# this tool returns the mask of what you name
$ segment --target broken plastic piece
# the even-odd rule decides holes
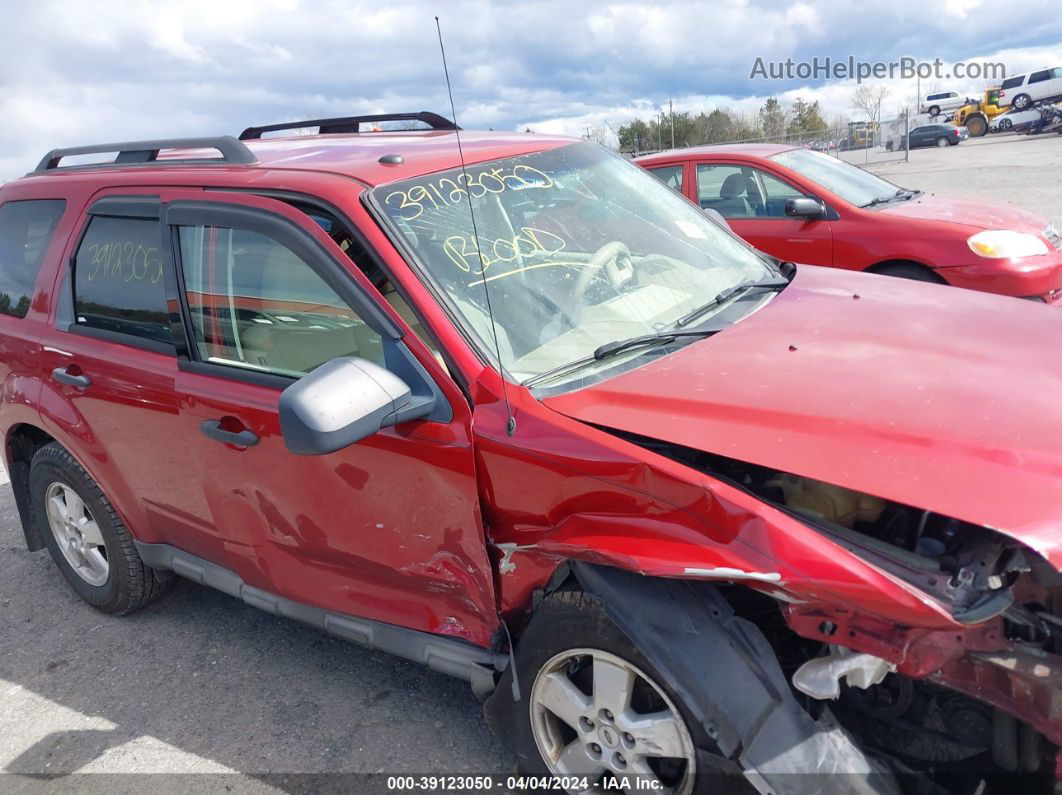
[[[895,671],[895,665],[871,654],[854,652],[840,647],[832,647],[831,654],[813,659],[803,664],[793,675],[792,680],[794,687],[807,695],[820,700],[837,699],[840,694],[840,679],[844,677],[848,685],[865,689],[882,681],[888,673]]]

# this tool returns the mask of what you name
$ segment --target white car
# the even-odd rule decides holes
[[[954,91],[942,91],[928,94],[923,100],[919,108],[919,113],[927,113],[931,116],[935,116],[944,111],[956,109],[968,103],[965,95],[961,95]]]
[[[1034,102],[1050,100],[1062,99],[1062,67],[1042,69],[1006,78],[1002,83],[999,93],[999,107],[1012,107],[1018,110],[1028,109]]]
[[[1031,124],[1041,118],[1040,111],[1035,109],[1020,110],[1012,109],[995,117],[989,123],[989,132],[1019,132],[1025,129]]]

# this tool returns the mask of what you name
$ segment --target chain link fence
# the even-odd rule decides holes
[[[827,127],[813,132],[783,132],[778,134],[719,141],[705,142],[705,145],[734,145],[763,143],[789,145],[810,149],[843,159],[857,165],[872,163],[908,160],[908,148],[905,143],[909,130],[906,118],[896,118],[881,122],[855,122]],[[629,155],[633,157],[656,153],[660,149],[646,149]]]

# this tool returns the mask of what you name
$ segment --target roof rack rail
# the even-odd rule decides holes
[[[239,140],[231,136],[218,136],[214,137],[178,138],[115,143],[53,149],[44,156],[33,173],[72,169],[103,168],[117,166],[133,166],[153,164],[172,165],[214,165],[253,164],[258,162],[252,151]],[[164,149],[215,149],[221,154],[221,158],[165,158],[158,161],[158,153]],[[67,156],[117,152],[115,159],[110,162],[68,166],[61,166],[60,161]]]
[[[456,130],[460,129],[455,123],[440,115],[429,111],[328,118],[282,123],[247,128],[239,136],[239,140],[260,139],[263,133],[317,126],[319,134],[358,133],[362,123],[393,121],[420,121],[426,123],[434,130]]]

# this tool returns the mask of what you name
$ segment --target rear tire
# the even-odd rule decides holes
[[[1008,119],[1003,119],[999,121],[998,127],[999,131],[1005,131],[1010,129],[1013,124],[1012,120]]]
[[[942,148],[946,147],[950,145],[950,143],[947,137],[942,136],[938,139],[936,144],[938,148]]]
[[[929,107],[928,112],[930,116],[935,116],[939,114],[940,110],[939,106],[934,105],[934,106]]]
[[[54,561],[74,591],[87,603],[105,613],[120,615],[139,609],[160,595],[172,579],[172,574],[155,571],[142,562],[133,543],[132,536],[100,488],[62,445],[53,442],[40,448],[32,458],[29,476],[31,520],[39,530]]]
[[[1012,102],[1013,107],[1019,110],[1025,109],[1031,105],[1031,97],[1028,95],[1023,93],[1015,96]]]

